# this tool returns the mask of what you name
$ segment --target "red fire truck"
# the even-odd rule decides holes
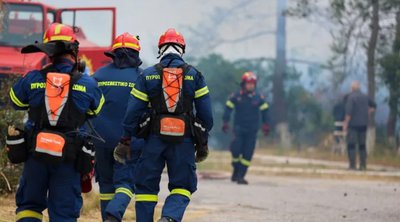
[[[9,74],[24,74],[33,69],[40,69],[49,62],[44,53],[25,54],[21,54],[20,51],[23,46],[36,42],[41,42],[45,30],[52,22],[57,22],[69,25],[75,27],[78,40],[80,43],[80,55],[81,61],[85,61],[86,65],[86,72],[91,74],[97,69],[110,61],[108,57],[104,56],[103,52],[109,50],[115,35],[116,8],[112,7],[92,8],[56,8],[37,2],[18,0],[3,0],[1,5],[0,16],[2,22],[0,26],[0,77]]]

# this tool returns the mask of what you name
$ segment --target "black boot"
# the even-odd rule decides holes
[[[348,153],[349,165],[349,169],[352,170],[356,170],[356,154],[355,145],[348,145]]]
[[[167,217],[163,217],[159,220],[157,221],[160,222],[174,222],[176,221],[171,218]]]
[[[232,183],[233,182],[237,182],[238,178],[238,172],[237,167],[234,167],[233,170],[231,178]]]
[[[116,218],[110,215],[109,214],[104,222],[119,222]]]
[[[239,178],[237,181],[238,184],[243,185],[248,185],[248,181],[243,178]]]
[[[359,151],[360,163],[360,170],[365,171],[367,168],[367,162],[366,164],[367,155],[366,146],[364,145],[360,145]]]

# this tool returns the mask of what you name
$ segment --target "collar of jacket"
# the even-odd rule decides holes
[[[246,91],[242,89],[240,92],[241,95],[253,96],[257,93],[256,92],[255,90],[250,92]]]
[[[181,65],[185,63],[182,57],[176,54],[174,54],[170,53],[162,57],[162,60],[161,58],[160,63],[165,67],[176,67]]]
[[[135,68],[139,67],[142,63],[138,52],[133,52],[128,50],[124,51],[120,50],[117,49],[117,50],[109,52],[105,52],[104,54],[108,57],[112,58],[113,60],[114,65],[118,68],[122,69],[127,68]]]
[[[68,59],[62,58],[57,60],[53,62],[53,64],[56,69],[61,72],[71,72],[73,67],[74,67],[74,62]]]

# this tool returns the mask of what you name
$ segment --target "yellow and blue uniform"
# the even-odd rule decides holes
[[[133,175],[134,169],[144,143],[143,139],[132,138],[132,159],[128,161],[126,165],[119,163],[114,160],[113,153],[114,148],[118,143],[123,133],[122,122],[126,109],[131,90],[133,89],[136,80],[142,70],[136,66],[135,67],[129,66],[123,68],[118,65],[112,63],[101,68],[94,74],[94,78],[98,81],[98,86],[102,91],[107,102],[104,106],[101,114],[93,120],[93,124],[96,130],[105,141],[105,143],[95,142],[96,150],[96,178],[99,183],[100,190],[101,212],[104,221],[108,214],[121,221],[124,213],[134,193]]]
[[[231,144],[232,164],[234,171],[233,179],[242,178],[246,175],[247,170],[250,165],[256,144],[257,134],[260,124],[260,119],[265,124],[269,124],[269,106],[262,95],[255,91],[254,92],[246,93],[242,90],[235,93],[227,100],[225,110],[223,117],[223,122],[229,122],[231,114],[234,110],[234,125],[233,129],[234,133],[234,138]]]
[[[168,217],[181,222],[185,210],[190,201],[191,195],[197,190],[197,183],[195,159],[195,149],[191,135],[186,135],[182,143],[171,143],[163,141],[152,131],[149,136],[145,139],[145,145],[141,156],[139,160],[135,174],[136,200],[136,220],[142,222],[153,222],[154,210],[158,200],[159,186],[162,172],[166,163],[168,171],[170,194],[166,200],[162,212],[162,217]],[[141,117],[148,109],[149,102],[160,93],[161,89],[162,81],[161,77],[156,68],[153,66],[144,71],[139,77],[131,94],[124,122],[125,136],[132,136],[136,135]],[[190,105],[195,107],[196,115],[204,124],[208,131],[212,128],[213,121],[209,91],[202,75],[192,67],[190,67],[184,78],[183,89],[183,94],[191,98]],[[167,54],[160,60],[163,67],[175,68],[181,66],[185,63],[180,56],[173,54]]]
[[[42,221],[42,211],[48,208],[49,216],[52,221],[76,221],[79,216],[82,203],[80,180],[80,174],[74,167],[74,163],[68,162],[64,162],[60,164],[47,164],[39,161],[30,156],[25,163],[16,196],[17,213],[16,220],[22,222],[31,222]],[[28,73],[15,84],[10,91],[10,98],[13,105],[16,109],[23,110],[30,110],[36,107],[44,106],[45,86],[46,80],[40,71],[35,70]],[[72,101],[79,112],[87,115],[87,118],[95,116],[100,112],[104,102],[104,98],[95,81],[90,77],[86,76],[82,76],[72,87],[70,94]],[[52,65],[57,72],[64,73],[70,73],[74,65],[68,60],[61,60]],[[32,132],[39,129],[34,120],[29,119],[25,127],[25,131]]]

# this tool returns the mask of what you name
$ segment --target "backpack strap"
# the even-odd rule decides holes
[[[163,66],[161,63],[157,63],[159,64],[154,65],[154,67],[159,75],[160,75],[160,78],[162,76],[164,67]]]

